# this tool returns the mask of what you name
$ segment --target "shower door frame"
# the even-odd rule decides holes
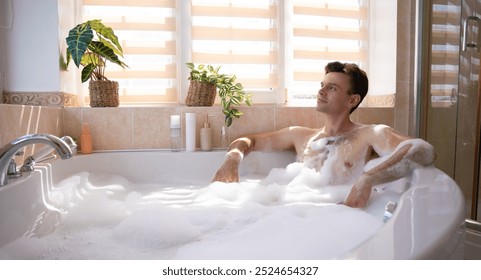
[[[429,140],[430,135],[428,131],[429,127],[433,123],[429,123],[429,112],[431,104],[431,90],[432,46],[433,7],[434,1],[424,1],[418,0],[417,8],[418,12],[417,60],[416,91],[419,102],[417,114],[419,120],[419,126],[418,131],[421,138]],[[474,93],[476,94],[476,117],[473,116],[474,124],[474,137],[472,158],[468,160],[472,161],[472,176],[471,197],[470,201],[466,201],[470,209],[467,209],[468,218],[476,220],[481,218],[478,214],[478,203],[480,203],[479,193],[478,189],[481,184],[480,171],[480,163],[481,111],[481,88],[479,84],[481,76],[481,66],[477,73],[478,83],[477,89]],[[458,79],[456,104],[456,108],[455,112],[456,116],[455,126],[456,132],[454,141],[454,153],[452,159],[453,175],[446,171],[444,171],[452,176],[460,186],[455,174],[459,173],[458,157],[462,157],[464,161],[470,155],[460,155],[461,145],[459,137],[460,121],[460,110],[465,109],[459,107],[459,93],[467,89],[462,88],[461,78],[461,63],[458,63],[459,67],[458,72]],[[461,7],[460,26],[462,30],[461,20],[466,17],[463,7]],[[461,48],[462,38],[459,38],[459,60],[463,59],[462,58]],[[466,2],[464,0],[460,0],[461,6]],[[481,33],[481,24],[477,30]],[[444,152],[440,148],[438,154]],[[481,10],[475,14],[481,15]],[[479,51],[476,57],[480,57]]]

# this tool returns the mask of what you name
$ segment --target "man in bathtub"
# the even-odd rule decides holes
[[[362,208],[367,204],[373,186],[395,180],[405,176],[415,167],[421,165],[425,166],[432,164],[435,159],[435,152],[433,146],[423,140],[410,138],[399,133],[390,127],[383,125],[364,125],[351,121],[350,115],[358,106],[366,95],[368,90],[368,78],[365,72],[355,64],[332,62],[325,65],[325,73],[317,98],[317,109],[325,118],[325,126],[320,129],[295,126],[286,128],[277,131],[248,135],[234,140],[230,145],[223,163],[214,176],[213,181],[230,182],[239,182],[238,170],[242,159],[252,151],[270,151],[291,150],[296,152],[298,161],[303,162],[305,166],[313,168],[329,177],[326,182],[330,185],[353,184],[352,188],[344,203],[348,206]],[[366,166],[367,161],[379,157],[379,163],[370,168]]]

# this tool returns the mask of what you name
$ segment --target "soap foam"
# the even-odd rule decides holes
[[[61,223],[52,234],[45,236],[19,238],[0,249],[0,258],[13,259],[318,259],[337,258],[377,232],[383,223],[384,205],[381,201],[374,216],[370,211],[350,208],[338,203],[343,201],[351,186],[318,186],[315,171],[295,162],[284,169],[275,169],[263,180],[227,184],[216,182],[204,187],[198,185],[136,184],[116,175],[82,172],[65,179],[51,191],[48,201],[62,212]],[[383,194],[377,194],[373,200],[379,200]],[[392,194],[385,199],[396,200]]]

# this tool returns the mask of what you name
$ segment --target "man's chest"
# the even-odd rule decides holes
[[[353,176],[357,176],[362,172],[363,168],[371,153],[371,148],[367,143],[358,137],[342,136],[344,137],[329,137],[317,139],[313,139],[308,142],[302,158],[302,160],[307,167],[314,168],[318,171],[321,171],[332,176],[334,181],[342,181],[343,179],[350,180]]]

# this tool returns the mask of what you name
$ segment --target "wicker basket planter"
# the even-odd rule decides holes
[[[94,81],[90,80],[89,85],[90,107],[119,107],[119,86],[117,81],[110,81],[98,80]]]
[[[190,84],[187,97],[185,102],[187,106],[213,106],[216,97],[217,89],[215,84],[207,83],[203,83],[199,81],[195,80],[190,82]]]

